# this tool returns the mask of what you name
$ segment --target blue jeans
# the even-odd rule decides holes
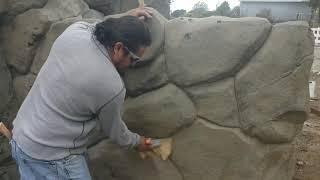
[[[22,151],[14,140],[9,141],[11,145],[12,155],[13,159],[15,160],[18,166],[19,171],[21,180],[80,180],[91,180],[91,178],[87,164],[86,158],[86,154],[72,155],[62,159],[49,161],[35,159],[29,156]]]

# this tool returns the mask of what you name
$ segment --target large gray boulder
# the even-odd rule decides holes
[[[147,65],[132,69],[130,69],[125,73],[124,80],[126,86],[127,92],[128,95],[132,96],[136,96],[162,86],[168,82],[168,78],[166,72],[165,58],[163,54],[162,54],[155,60]]]
[[[28,93],[33,85],[34,82],[36,78],[37,77],[33,74],[27,74],[29,75],[20,76],[16,77],[13,82],[14,89],[18,104],[20,104],[21,105]]]
[[[1,0],[3,1],[7,1],[7,11],[9,15],[17,15],[22,13],[30,9],[34,9],[41,8],[46,4],[48,0]]]
[[[9,165],[0,167],[0,179],[3,180],[16,180],[20,179],[20,178],[19,174],[18,169],[15,164],[11,164]]]
[[[117,4],[117,1],[121,1],[119,0],[85,0],[85,1],[89,6],[92,9],[94,9],[104,14],[105,15],[109,15],[113,13],[114,11],[114,4]]]
[[[0,2],[0,15],[1,15],[7,12],[8,8],[8,0],[3,0],[1,1]]]
[[[151,137],[168,137],[172,135],[180,129],[186,126],[191,124],[195,119],[195,109],[193,104],[183,91],[171,84],[170,84],[155,91],[141,95],[136,98],[131,98],[127,100],[125,104],[124,119],[130,129],[146,136]]]
[[[155,9],[161,14],[168,19],[170,18],[170,0],[146,0],[145,2],[147,6],[151,7]]]
[[[228,78],[211,84],[207,84],[189,88],[186,89],[191,98],[194,102],[197,109],[198,116],[204,118],[213,123],[226,127],[240,127],[239,122],[239,117],[237,103],[234,90],[234,78]]]
[[[7,61],[9,65],[14,67],[18,72],[23,74],[27,73],[34,57],[36,48],[39,42],[49,28],[52,23],[66,18],[75,17],[79,15],[88,10],[87,4],[81,0],[71,0],[67,1],[61,0],[49,0],[45,7],[41,9],[32,9],[24,13],[19,15],[15,18],[10,31],[8,32],[8,36],[6,39],[5,46]]]
[[[151,44],[147,49],[145,53],[142,58],[142,60],[147,61],[151,61],[157,57],[157,55],[163,51],[164,41],[165,40],[164,36],[165,28],[165,24],[167,23],[167,19],[166,19],[159,13],[155,10],[153,8],[153,17],[152,19],[148,19],[146,22],[150,30],[151,34],[152,43]]]
[[[155,180],[182,180],[182,177],[179,172],[170,161],[163,161],[158,158],[151,159],[147,160],[142,160],[137,152],[132,150],[123,149],[107,140],[101,142],[96,146],[89,149],[89,155],[90,159],[89,166],[91,170],[92,175],[95,180],[103,180],[107,179],[116,180],[146,180],[150,179]]]
[[[240,120],[242,129],[266,142],[272,143],[287,142],[291,141],[300,130],[304,121],[306,120],[308,112],[308,96],[309,98],[308,84],[309,74],[313,59],[313,38],[310,33],[307,23],[301,22],[290,22],[275,25],[272,30],[270,36],[264,45],[248,64],[236,75],[236,92],[239,104],[239,109],[241,116]]]
[[[267,145],[260,142],[253,138],[247,137],[238,129],[225,128],[208,123],[202,120],[199,120],[191,127],[182,131],[174,137],[174,149],[172,157],[172,160],[181,171],[185,180],[194,180],[198,179],[205,180],[256,180],[260,179],[267,180],[291,180],[294,172],[294,158],[293,154],[294,148],[292,144]]]
[[[104,18],[104,14],[100,12],[93,9],[91,9],[87,11],[83,14],[82,15],[83,18],[86,19],[102,19]]]
[[[45,9],[49,11],[49,15],[53,18],[53,21],[61,20],[66,18],[75,17],[80,15],[84,12],[88,11],[89,9],[88,5],[82,0],[67,0],[69,1],[61,0],[48,0],[48,2],[43,9]]]
[[[5,62],[4,56],[3,56],[2,52],[3,52],[1,48],[0,49],[0,103],[0,113],[3,111],[9,102],[11,98],[12,93],[11,91],[12,87],[12,83],[11,76],[10,72]]]
[[[181,86],[188,86],[202,82],[218,80],[233,74],[245,63],[249,60],[252,55],[262,46],[265,39],[266,39],[271,28],[271,24],[266,19],[256,18],[241,18],[236,19],[224,17],[211,17],[201,19],[183,18],[179,18],[169,21],[166,26],[165,37],[165,47],[167,62],[169,77],[176,83]]]
[[[35,48],[40,39],[40,37],[44,35],[45,31],[49,28],[49,23],[48,16],[41,11],[42,10],[34,9],[26,12],[22,14],[17,16],[14,20],[13,25],[10,30],[11,31],[5,32],[9,35],[6,39],[5,45],[5,49],[7,61],[8,64],[16,69],[19,73],[26,73],[32,61],[35,52]]]
[[[3,164],[9,160],[11,156],[10,149],[9,140],[5,138],[7,137],[2,136],[0,136],[0,164]]]

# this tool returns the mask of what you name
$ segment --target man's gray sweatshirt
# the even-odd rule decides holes
[[[112,63],[105,48],[95,38],[93,34],[93,25],[83,22],[77,22],[66,29],[57,39],[54,43],[47,59],[40,71],[30,91],[19,110],[13,124],[13,138],[25,153],[34,158],[44,160],[54,160],[63,158],[71,154],[78,154],[86,151],[86,144],[88,140],[88,135],[95,127],[99,120],[103,130],[110,139],[122,146],[133,147],[139,143],[140,137],[138,134],[132,133],[121,119],[123,102],[125,97],[125,88],[122,80],[116,69]]]

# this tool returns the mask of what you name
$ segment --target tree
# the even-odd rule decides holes
[[[320,0],[310,0],[309,3],[310,8],[311,6],[312,11],[310,21],[311,21],[316,13],[318,14],[318,23],[320,23]]]
[[[207,10],[209,9],[207,3],[201,1],[197,2],[193,7],[192,10],[196,10],[196,9],[205,11],[209,11]]]
[[[220,6],[216,8],[216,11],[215,11],[217,15],[224,16],[229,16],[231,11],[229,4],[227,1],[224,1]]]
[[[237,6],[233,8],[230,13],[230,17],[236,18],[240,17],[240,6]]]
[[[211,16],[211,11],[208,11],[208,6],[205,2],[201,1],[200,1],[196,3],[193,7],[191,11],[189,11],[186,15],[187,17],[200,18]]]
[[[174,18],[185,16],[187,12],[185,11],[187,10],[181,9],[177,10],[176,10],[171,13],[171,16]]]

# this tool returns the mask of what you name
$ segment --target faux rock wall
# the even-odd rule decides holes
[[[130,129],[143,135],[158,138],[172,137],[174,140],[172,157],[167,161],[157,159],[142,161],[136,152],[122,149],[106,140],[97,142],[102,136],[97,133],[90,141],[90,167],[94,179],[133,180],[149,179],[160,180],[292,180],[295,162],[292,142],[308,116],[308,101],[309,97],[308,84],[309,73],[313,59],[313,37],[306,22],[290,22],[272,25],[266,19],[258,18],[243,18],[211,17],[202,19],[180,18],[169,21],[155,10],[154,18],[148,21],[151,30],[153,42],[144,57],[144,63],[135,69],[130,69],[124,76],[128,97],[125,103],[124,119]],[[99,0],[92,1],[72,0],[49,0],[42,3],[30,0],[24,2],[23,9],[20,1],[8,1],[10,9],[12,21],[6,21],[1,24],[0,62],[0,112],[5,121],[9,125],[47,57],[54,40],[71,24],[77,21],[93,22],[105,18],[103,13],[92,9]],[[6,145],[0,140],[2,151],[0,151],[0,178],[16,179],[17,173],[11,163]],[[111,3],[114,10],[115,4]],[[0,13],[5,11],[0,8]]]

